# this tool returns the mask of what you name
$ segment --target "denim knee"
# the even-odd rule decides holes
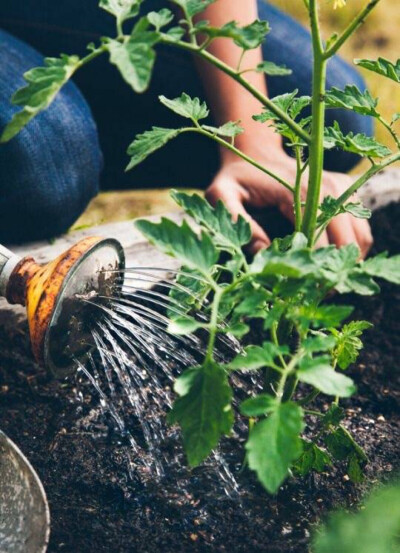
[[[88,106],[76,86],[70,83],[64,87],[51,106],[35,118],[15,137],[8,143],[0,146],[0,241],[9,243],[48,238],[53,237],[67,230],[79,216],[98,191],[102,159],[96,128]],[[28,46],[6,35],[7,48],[2,57],[0,95],[0,125],[2,129],[16,111],[9,101],[12,92],[22,84],[21,74],[33,65],[43,64],[41,57]],[[0,53],[4,44],[5,33],[0,33]]]

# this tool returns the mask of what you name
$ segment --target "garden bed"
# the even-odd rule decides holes
[[[400,351],[398,337],[400,329],[399,287],[382,282],[382,295],[375,297],[345,299],[356,306],[355,317],[372,321],[376,331],[366,334],[365,345],[358,362],[350,371],[358,386],[358,391],[353,398],[341,402],[347,411],[346,423],[369,457],[364,484],[352,484],[342,467],[301,479],[290,479],[274,497],[268,496],[249,472],[238,473],[242,452],[238,450],[235,437],[223,441],[224,455],[242,488],[242,497],[230,499],[221,494],[213,469],[199,468],[191,471],[173,466],[160,485],[148,478],[146,483],[127,477],[126,443],[109,428],[108,421],[99,411],[97,398],[88,383],[56,382],[33,363],[25,322],[18,322],[11,312],[1,312],[0,347],[0,428],[9,435],[29,458],[42,480],[50,503],[52,525],[49,552],[100,553],[213,551],[287,553],[302,553],[308,551],[309,537],[314,525],[329,511],[339,506],[354,506],[372,483],[389,478],[399,465],[398,445],[400,440],[400,372],[397,367]],[[374,213],[372,221],[377,251],[388,250],[390,254],[400,253],[400,204],[393,205]]]

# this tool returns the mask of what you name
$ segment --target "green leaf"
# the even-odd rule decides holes
[[[341,90],[335,87],[326,92],[326,103],[328,108],[340,108],[354,111],[363,115],[368,115],[374,117],[379,117],[379,114],[376,109],[379,100],[373,98],[368,90],[361,92],[356,85],[346,85],[345,89]]]
[[[23,106],[22,110],[14,114],[12,119],[7,125],[4,130],[1,137],[1,142],[7,142],[17,134],[20,130],[26,126],[29,121],[51,104],[62,87],[70,78],[79,66],[80,61],[78,56],[69,56],[62,54],[60,58],[44,58],[44,67],[36,67],[24,73],[24,77],[28,84],[22,88],[16,91],[12,98],[12,103],[19,106]]]
[[[245,348],[244,353],[237,356],[229,363],[228,367],[233,370],[237,370],[252,371],[257,370],[263,367],[276,367],[275,359],[279,355],[289,354],[289,349],[285,346],[277,346],[271,342],[263,342],[262,346],[251,345]]]
[[[206,125],[202,125],[202,128],[216,135],[224,137],[233,138],[240,134],[244,132],[244,129],[240,126],[239,122],[228,122],[223,125],[219,127],[215,127]]]
[[[349,244],[338,249],[334,247],[322,248],[314,252],[314,260],[320,267],[320,271],[338,292],[343,293],[354,292],[361,295],[371,295],[379,292],[379,287],[367,273],[359,264],[358,259],[360,255],[358,247],[354,244]]]
[[[198,321],[191,317],[185,316],[180,316],[182,317],[177,317],[170,321],[168,328],[168,332],[177,335],[186,335],[191,334],[200,328],[204,328],[204,324]]]
[[[360,59],[355,59],[354,62],[357,65],[371,71],[384,76],[398,83],[400,82],[400,59],[393,63],[386,59],[381,57],[376,60]]]
[[[245,400],[240,404],[240,412],[244,415],[250,417],[255,417],[267,414],[274,411],[279,407],[277,398],[267,394],[260,394],[256,396]]]
[[[328,395],[343,397],[349,397],[354,393],[356,389],[352,380],[348,377],[334,371],[330,364],[330,356],[320,356],[313,358],[305,358],[300,362],[300,366],[296,373],[299,380],[313,386],[320,391]]]
[[[249,50],[257,48],[263,43],[266,36],[269,33],[270,29],[268,22],[256,20],[245,27],[239,27],[235,21],[231,21],[225,24],[221,27],[216,27],[210,26],[208,21],[201,21],[196,24],[194,30],[195,32],[204,34],[213,39],[219,37],[232,38],[235,44],[244,50]]]
[[[302,342],[301,347],[308,353],[312,353],[324,351],[328,351],[334,348],[336,344],[336,340],[334,336],[320,335],[312,336],[307,338]]]
[[[134,32],[126,42],[122,42],[112,39],[107,39],[105,46],[110,55],[110,60],[118,69],[124,80],[138,93],[144,92],[148,87],[150,82],[156,56],[153,46],[158,42],[159,38],[158,33],[150,31],[141,31],[139,32]]]
[[[175,42],[179,41],[184,37],[185,33],[184,29],[183,28],[179,26],[175,26],[168,30],[166,34],[162,36],[168,38],[171,42]]]
[[[202,103],[198,98],[192,98],[185,93],[182,93],[180,97],[173,99],[169,99],[164,96],[159,96],[160,102],[172,111],[181,116],[190,119],[194,122],[198,122],[200,119],[204,119],[209,115],[209,111],[205,102]]]
[[[356,455],[361,462],[366,462],[368,459],[361,447],[357,444],[349,432],[344,427],[340,426],[324,437],[324,440],[329,451],[335,459],[342,461],[350,458],[351,455]]]
[[[356,153],[362,156],[383,158],[391,154],[391,150],[378,142],[373,138],[362,133],[356,134],[350,132],[346,135],[343,134],[339,127],[338,123],[335,120],[333,127],[329,127],[325,128],[324,139],[324,146],[327,150],[336,147],[348,152]]]
[[[368,219],[371,217],[372,213],[370,209],[365,207],[361,202],[351,202],[344,204],[342,207],[344,212],[350,213],[352,215],[357,218],[364,219]]]
[[[349,323],[344,325],[340,331],[332,330],[333,333],[336,338],[336,345],[332,355],[337,359],[338,364],[341,369],[346,369],[349,365],[357,360],[359,353],[363,346],[363,344],[359,337],[362,335],[363,331],[373,326],[372,324],[366,321],[352,321]]]
[[[162,218],[160,223],[153,223],[144,219],[136,221],[135,225],[138,230],[143,233],[150,242],[154,244],[163,252],[179,259],[191,269],[197,269],[203,274],[209,275],[213,266],[216,262],[218,258],[218,252],[208,235],[203,232],[199,237],[184,220],[181,226],[168,219]]]
[[[361,264],[361,270],[365,273],[371,276],[380,278],[396,284],[400,284],[400,255],[398,255],[388,258],[386,253],[381,253],[374,257],[367,260]]]
[[[246,447],[248,464],[250,469],[254,470],[263,486],[271,493],[275,493],[286,477],[292,464],[300,455],[302,451],[302,443],[299,435],[303,429],[303,412],[301,408],[292,402],[288,402],[279,405],[267,418],[255,424],[251,431]]]
[[[175,286],[171,287],[169,294],[171,301],[170,309],[168,309],[168,315],[171,319],[175,319],[177,314],[176,308],[177,304],[179,312],[183,311],[187,312],[193,309],[200,311],[204,309],[205,300],[212,289],[209,282],[204,280],[201,274],[197,271],[185,266],[183,266],[175,281]]]
[[[325,414],[322,420],[322,423],[325,428],[334,427],[338,426],[343,419],[345,418],[346,414],[344,409],[338,405],[332,404],[329,409]]]
[[[331,459],[327,452],[323,450],[314,443],[303,440],[303,452],[299,459],[296,462],[295,469],[303,477],[310,473],[313,469],[317,472],[323,472],[328,467],[332,465]]]
[[[336,199],[331,196],[326,196],[323,200],[319,207],[320,211],[317,220],[317,225],[325,225],[334,217],[343,213],[349,213],[355,217],[365,219],[370,218],[372,213],[371,210],[363,206],[361,202],[349,202],[345,204],[340,204],[337,199]]]
[[[313,261],[310,250],[306,249],[300,250],[291,250],[287,252],[283,252],[275,251],[270,248],[257,253],[250,268],[252,273],[258,273],[263,276],[273,275],[280,276],[285,276],[291,278],[300,278],[309,274],[312,274],[318,269]]]
[[[174,19],[174,15],[168,8],[164,8],[157,12],[153,11],[148,13],[147,16],[149,23],[155,27],[156,31],[160,31],[164,27],[170,23]]]
[[[400,547],[398,538],[400,525],[400,484],[380,487],[369,498],[363,508],[356,514],[345,511],[334,514],[325,525],[319,528],[314,536],[312,549],[313,553],[400,553]]]
[[[191,195],[173,190],[171,195],[178,205],[182,207],[198,224],[212,233],[215,238],[217,245],[222,248],[240,250],[243,245],[248,243],[251,237],[251,231],[250,226],[246,220],[240,215],[237,221],[233,222],[231,213],[227,209],[222,201],[218,201],[215,209],[204,199],[197,194]]]
[[[264,318],[267,314],[267,302],[272,295],[263,288],[256,289],[248,287],[243,290],[244,295],[248,290],[248,293],[240,302],[234,309],[235,315],[240,315],[245,316],[251,318]]]
[[[303,328],[307,329],[310,325],[315,328],[321,327],[330,328],[339,326],[343,320],[347,318],[352,312],[354,308],[352,306],[338,305],[334,305],[330,304],[317,306],[313,305],[302,305],[289,310],[288,317],[295,321],[299,321]]]
[[[292,70],[283,65],[277,65],[270,61],[264,61],[260,63],[256,67],[257,72],[264,73],[269,76],[286,76],[292,74]]]
[[[181,129],[172,129],[157,127],[153,127],[152,129],[136,136],[133,142],[128,147],[127,152],[131,159],[125,171],[127,171],[133,168],[142,162],[150,155],[162,147],[171,140],[178,136],[180,133],[185,132]]]
[[[201,367],[189,369],[177,380],[175,391],[181,395],[175,402],[172,410],[168,417],[170,423],[179,423],[182,430],[184,446],[190,466],[197,466],[204,460],[217,445],[221,436],[230,432],[233,424],[233,414],[231,406],[232,392],[228,382],[227,376],[223,368],[212,362],[207,362]]]
[[[231,334],[235,337],[240,339],[244,336],[250,331],[250,326],[242,322],[237,322],[235,323],[230,325],[224,329],[225,333],[227,333]]]
[[[139,14],[140,6],[143,0],[99,0],[99,7],[110,13],[116,17],[119,22],[123,22],[131,18],[135,17]]]
[[[207,6],[215,2],[217,0],[169,0],[173,3],[181,7],[187,14],[190,18],[199,13],[205,10]]]

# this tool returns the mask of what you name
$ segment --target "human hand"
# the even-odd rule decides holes
[[[254,253],[270,244],[270,239],[262,228],[250,215],[247,210],[249,207],[260,208],[271,206],[276,206],[284,216],[292,221],[294,220],[292,193],[272,178],[253,166],[229,152],[223,155],[221,168],[206,192],[206,198],[214,205],[220,198],[235,218],[240,214],[250,222],[252,233],[252,237],[249,247],[250,252]],[[362,257],[366,256],[372,244],[372,235],[368,222],[362,219],[358,219],[348,214],[343,214],[334,218],[318,241],[317,246],[325,246],[331,243],[339,247],[352,243],[356,243],[360,249]],[[251,153],[245,152],[291,184],[295,182],[296,170],[296,163],[294,159],[287,155],[281,147],[274,145],[267,154],[258,152],[260,145],[255,145]],[[352,179],[347,175],[340,173],[324,172],[321,195],[337,197],[351,185]],[[302,201],[305,200],[307,189],[307,173],[305,172],[302,182],[301,191]]]

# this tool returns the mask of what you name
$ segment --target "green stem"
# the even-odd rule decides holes
[[[184,132],[189,131],[193,131],[208,137],[212,139],[218,143],[231,151],[237,155],[275,180],[281,184],[287,189],[294,194],[294,188],[290,184],[280,177],[250,157],[245,154],[240,150],[230,143],[216,135],[200,127],[189,127],[185,129],[184,128]]]
[[[390,134],[395,142],[398,148],[400,149],[400,139],[389,123],[381,116],[379,116],[378,120],[386,129]]]
[[[223,291],[219,286],[215,291],[214,295],[212,308],[209,326],[209,337],[205,359],[207,361],[212,361],[213,357],[214,346],[217,332],[218,320],[218,315],[219,307]]]
[[[295,228],[296,232],[301,232],[302,219],[301,196],[301,179],[302,175],[301,160],[301,150],[299,146],[295,147],[296,165],[296,178],[294,190],[294,204],[295,224]]]
[[[374,165],[360,177],[344,192],[337,199],[338,204],[341,205],[344,203],[364,185],[371,177],[380,172],[387,167],[392,164],[400,160],[400,152],[398,152],[387,158],[379,164]]]
[[[324,58],[327,59],[333,56],[342,46],[346,41],[357,29],[364,22],[366,18],[369,14],[379,2],[381,0],[370,0],[363,10],[358,14],[342,33],[334,42],[324,53]]]
[[[161,36],[161,42],[173,46],[192,52],[194,54],[199,56],[227,74],[252,94],[262,105],[266,107],[276,115],[292,129],[296,134],[309,145],[311,141],[311,136],[294,121],[282,110],[274,104],[271,100],[245,79],[235,70],[208,52],[201,49],[196,45],[182,41],[173,41],[166,35]]]
[[[323,141],[325,117],[325,97],[326,69],[326,61],[323,57],[323,49],[319,26],[317,11],[317,0],[310,0],[310,15],[312,35],[313,53],[312,113],[312,122],[311,143],[309,147],[309,178],[307,194],[302,226],[303,233],[307,236],[309,246],[312,247],[314,240],[322,177],[324,154]]]

